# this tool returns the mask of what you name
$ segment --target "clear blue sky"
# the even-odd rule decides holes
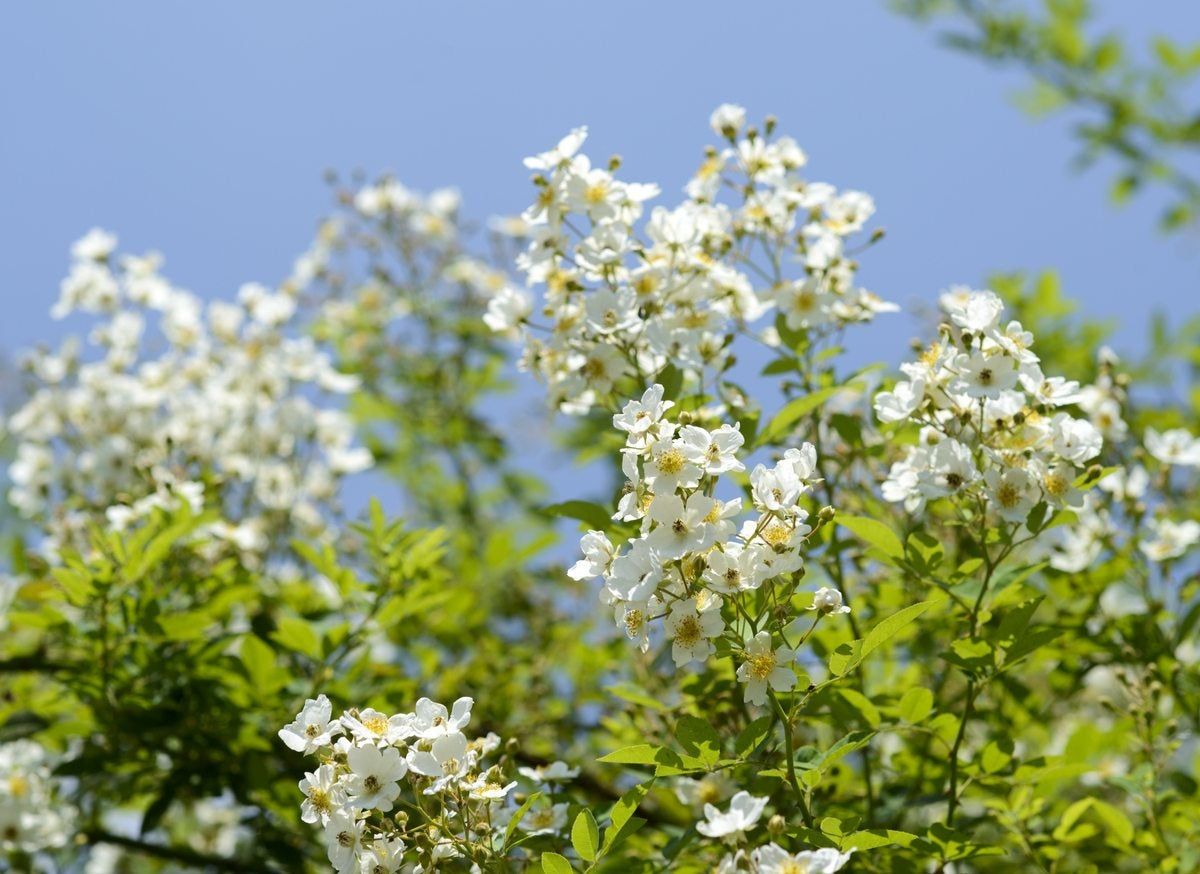
[[[1162,238],[1153,228],[1159,204],[1151,199],[1117,211],[1106,204],[1107,173],[1072,174],[1067,167],[1075,147],[1062,123],[1032,124],[1008,100],[1019,79],[937,46],[932,33],[888,12],[880,0],[813,3],[743,1],[725,6],[660,2],[313,3],[255,2],[10,3],[0,17],[0,238],[3,254],[0,350],[11,351],[63,333],[47,314],[66,266],[68,244],[94,224],[115,230],[128,250],[160,249],[175,282],[207,296],[232,295],[242,281],[281,279],[328,205],[323,170],[391,170],[413,188],[457,184],[472,216],[517,211],[531,192],[520,157],[549,146],[572,125],[588,123],[595,155],[623,154],[627,178],[660,182],[672,202],[709,138],[706,116],[719,101],[743,102],[755,117],[774,112],[809,153],[812,177],[873,193],[889,240],[867,256],[862,276],[871,289],[901,303],[928,300],[951,282],[978,283],[994,269],[1055,267],[1092,312],[1122,319],[1118,342],[1138,347],[1151,309],[1193,310],[1200,247],[1195,236]],[[1200,37],[1200,9],[1184,2],[1109,3],[1106,21],[1142,34],[1167,30],[1182,39]],[[859,334],[873,355],[895,359],[917,327],[899,315]]]

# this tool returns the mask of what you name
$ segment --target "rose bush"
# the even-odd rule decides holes
[[[859,325],[898,310],[859,284],[857,259],[881,241],[870,196],[812,180],[799,144],[729,104],[711,116],[714,138],[677,206],[658,205],[659,186],[620,179],[620,161],[591,161],[583,128],[528,161],[535,196],[521,216],[492,222],[487,241],[464,220],[457,192],[414,193],[390,177],[338,191],[338,207],[279,286],[244,285],[233,302],[205,302],[164,279],[158,256],[117,256],[113,237],[96,230],[77,243],[55,314],[92,320],[86,341],[27,356],[23,398],[6,416],[8,501],[21,523],[0,588],[0,854],[14,871],[718,871],[722,872],[1196,870],[1200,865],[1196,730],[1200,716],[1196,349],[1200,322],[1156,328],[1153,359],[1123,360],[1104,344],[1104,327],[1071,312],[1053,277],[995,276],[992,290],[948,289],[909,361],[848,368]],[[556,435],[555,450],[612,478],[600,495],[563,463],[547,475],[535,431]],[[342,479],[371,468],[359,482],[382,496],[360,514],[345,512]]]

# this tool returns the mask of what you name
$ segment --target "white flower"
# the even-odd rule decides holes
[[[737,453],[745,442],[739,428],[726,424],[711,432],[697,426],[689,425],[682,427],[679,432],[677,445],[687,459],[700,467],[705,474],[713,476],[732,471],[743,470],[744,466],[737,458]]]
[[[709,122],[710,126],[717,135],[732,139],[740,133],[746,122],[746,111],[743,107],[733,104],[726,103],[719,106],[712,112]]]
[[[1147,522],[1146,527],[1147,531],[1140,539],[1139,548],[1152,561],[1161,562],[1183,556],[1188,550],[1200,540],[1200,522],[1190,519],[1178,522],[1167,519],[1158,519]]]
[[[988,356],[981,353],[968,355],[964,354],[959,356],[954,365],[959,378],[952,382],[950,387],[952,391],[961,392],[972,398],[998,398],[1002,392],[1010,390],[1017,384],[1018,374],[1015,361],[1005,355],[996,355]]]
[[[839,590],[827,587],[821,587],[814,593],[813,602],[809,609],[818,611],[824,615],[832,614],[837,615],[851,612],[849,606],[844,605],[842,595]]]
[[[735,594],[742,591],[757,589],[766,578],[768,567],[764,564],[762,555],[757,547],[744,547],[737,543],[728,543],[723,549],[713,550],[706,558],[706,566],[704,578],[714,590],[724,594]]]
[[[345,787],[341,784],[333,766],[325,763],[312,772],[306,772],[305,778],[299,782],[299,787],[306,799],[302,802],[302,821],[309,823],[327,823],[330,816],[348,802]]]
[[[532,302],[526,293],[510,286],[505,286],[490,299],[483,319],[486,325],[494,331],[514,339],[519,335],[519,328],[532,312]]]
[[[308,699],[294,721],[279,731],[278,736],[290,749],[307,754],[311,754],[330,744],[334,736],[341,733],[342,727],[338,722],[331,723],[331,704],[328,698],[323,694],[316,699]]]
[[[404,869],[404,853],[407,848],[404,842],[397,838],[387,838],[380,836],[364,847],[360,859],[360,874],[397,874]]]
[[[647,445],[649,437],[653,434],[666,411],[675,405],[673,401],[663,401],[664,389],[661,384],[654,384],[645,390],[640,400],[631,400],[626,403],[621,413],[614,415],[613,424],[618,429],[628,432],[629,445],[634,446]]]
[[[389,745],[405,738],[412,737],[414,733],[409,724],[409,717],[404,714],[389,716],[371,708],[367,708],[354,715],[350,713],[343,714],[340,718],[341,723],[357,741],[362,742]]]
[[[823,848],[790,854],[773,842],[753,851],[752,855],[756,871],[760,874],[831,874],[841,869],[848,861],[853,850],[843,853],[833,848]]]
[[[728,812],[723,812],[711,804],[706,804],[704,809],[706,820],[697,824],[697,830],[700,834],[713,838],[724,838],[731,841],[735,840],[757,824],[768,801],[767,797],[756,797],[743,790],[732,797]]]
[[[771,632],[763,630],[747,643],[742,663],[737,670],[737,680],[746,684],[744,696],[746,703],[761,705],[766,704],[768,687],[775,691],[789,691],[796,685],[796,675],[790,666],[795,658],[795,651],[785,646],[773,648]]]
[[[552,170],[572,158],[583,144],[587,136],[587,127],[577,127],[561,139],[555,148],[538,156],[524,159],[524,163],[527,168],[535,170]]]
[[[954,324],[968,331],[977,332],[990,332],[996,328],[1004,306],[1000,298],[991,290],[975,291],[961,287],[957,287],[942,295],[938,302]]]
[[[426,790],[427,794],[441,790],[449,783],[465,775],[471,763],[468,758],[468,742],[464,735],[458,732],[439,736],[432,743],[429,750],[414,749],[408,753],[408,768],[420,775],[435,778],[434,786]]]
[[[921,478],[921,487],[926,497],[931,498],[951,495],[974,483],[981,475],[976,467],[969,448],[956,440],[948,439],[937,444],[931,453],[929,475]]]
[[[874,398],[874,408],[880,421],[886,423],[902,421],[908,419],[919,407],[925,396],[925,380],[919,379],[897,382],[892,391],[879,392]]]
[[[694,449],[682,440],[665,437],[655,442],[650,448],[650,453],[645,465],[645,477],[660,497],[667,497],[678,488],[693,488],[698,484],[702,474],[700,466],[693,461]]]
[[[450,711],[443,705],[424,697],[417,701],[414,713],[408,721],[408,727],[416,737],[427,739],[435,738],[448,734],[461,733],[470,721],[474,700],[469,697],[461,697],[454,702]]]
[[[353,773],[346,787],[351,805],[357,809],[375,809],[385,812],[390,811],[400,790],[398,781],[404,777],[408,769],[407,763],[396,748],[381,749],[374,746],[363,746],[350,749],[347,754],[347,762]]]
[[[339,809],[331,815],[324,830],[328,859],[339,874],[348,874],[358,867],[358,855],[362,847],[365,833],[365,823],[356,819],[353,813]]]
[[[561,831],[566,825],[569,805],[564,802],[556,804],[535,803],[518,823],[518,829],[530,835],[554,834]]]
[[[1200,438],[1193,437],[1187,430],[1181,428],[1173,429],[1160,433],[1155,428],[1146,428],[1144,440],[1147,451],[1164,464],[1184,466],[1200,467]]]
[[[101,261],[107,259],[116,248],[117,240],[116,236],[100,228],[92,228],[81,238],[72,244],[70,252],[74,259],[88,261]]]
[[[614,548],[607,535],[600,531],[590,530],[581,540],[580,547],[584,557],[576,562],[568,571],[568,575],[574,580],[582,580],[600,576],[606,572],[614,556]]]
[[[672,657],[677,667],[683,667],[693,662],[705,662],[715,651],[711,639],[719,636],[725,627],[719,610],[699,611],[695,598],[674,602],[664,621],[665,628],[672,641]]]
[[[518,767],[518,773],[536,783],[546,783],[567,782],[577,777],[580,772],[580,768],[573,768],[561,761],[555,761],[548,765],[535,767]]]
[[[1014,467],[1003,471],[989,469],[985,474],[990,503],[1000,517],[1007,521],[1017,523],[1024,522],[1033,506],[1038,502],[1040,495],[1037,483],[1029,473],[1023,469]]]
[[[646,540],[635,540],[629,551],[616,557],[612,563],[609,574],[605,580],[605,589],[618,599],[625,601],[636,602],[644,601],[652,595],[663,578],[662,562],[658,552],[654,550]]]
[[[1089,421],[1075,419],[1064,413],[1058,413],[1051,422],[1052,448],[1058,455],[1076,464],[1084,463],[1098,455],[1102,447],[1102,438],[1099,432]]]
[[[699,493],[693,493],[685,500],[675,494],[657,494],[651,504],[648,515],[657,525],[648,537],[648,545],[660,554],[664,561],[680,557],[689,552],[701,552],[709,548],[716,541],[718,532],[715,526],[709,522],[709,516],[719,507],[714,499]]]

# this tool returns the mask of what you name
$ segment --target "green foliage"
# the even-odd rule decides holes
[[[1200,182],[1195,173],[1195,160],[1200,144],[1200,119],[1195,102],[1195,84],[1200,73],[1200,43],[1185,43],[1168,34],[1157,35],[1142,52],[1116,33],[1096,33],[1094,4],[1083,0],[1044,0],[1031,4],[1000,0],[893,0],[893,6],[914,18],[944,22],[943,41],[954,48],[995,63],[1017,66],[1029,75],[1033,82],[1017,96],[1018,105],[1034,117],[1063,112],[1075,119],[1074,133],[1080,145],[1078,163],[1084,167],[1102,160],[1119,166],[1110,188],[1112,201],[1119,205],[1144,188],[1163,188],[1170,199],[1161,216],[1161,226],[1170,232],[1193,225],[1200,214]]]

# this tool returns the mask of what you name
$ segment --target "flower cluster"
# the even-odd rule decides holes
[[[908,379],[877,395],[874,406],[880,421],[887,423],[913,421],[921,424],[919,443],[892,467],[882,489],[885,500],[902,503],[907,511],[918,512],[930,501],[948,497],[979,497],[996,516],[1008,523],[1023,523],[1034,506],[1044,501],[1055,507],[1081,507],[1084,494],[1074,486],[1081,467],[1100,454],[1103,438],[1095,425],[1059,409],[1079,402],[1083,394],[1078,383],[1044,375],[1032,347],[1034,337],[1015,320],[1001,326],[1004,305],[995,293],[958,288],[943,295],[940,302],[949,321],[941,327],[940,337],[915,361],[901,366]]]
[[[366,371],[390,358],[389,349],[380,341],[389,339],[385,328],[415,314],[426,318],[439,312],[438,286],[470,291],[469,300],[457,302],[477,311],[507,286],[505,275],[466,251],[459,216],[461,200],[456,189],[444,188],[424,194],[413,191],[387,176],[346,196],[351,208],[349,214],[325,221],[309,250],[298,261],[286,286],[308,291],[320,280],[329,288],[320,315],[321,331],[344,342],[344,351]],[[358,265],[342,264],[335,256],[366,253],[371,260],[367,280],[355,280]]]
[[[735,874],[740,871],[755,874],[789,874],[794,871],[809,874],[830,874],[841,869],[849,860],[852,851],[844,853],[832,848],[824,848],[791,853],[773,842],[752,850],[738,849],[726,855],[716,867],[717,874]],[[767,805],[768,798],[754,796],[745,791],[740,791],[731,799],[728,809],[723,811],[711,804],[704,805],[705,820],[697,824],[697,830],[701,835],[736,845],[746,839],[746,834],[757,826]]]
[[[58,787],[51,774],[52,758],[47,750],[33,741],[19,740],[0,746],[0,852],[20,852],[29,853],[65,846],[70,836],[69,826],[74,814],[73,808],[59,797]]]
[[[413,712],[389,715],[373,709],[349,710],[335,721],[327,696],[308,700],[294,721],[279,732],[280,739],[294,751],[318,756],[321,763],[298,784],[303,795],[302,819],[323,829],[329,861],[338,872],[390,872],[432,869],[444,860],[459,859],[482,863],[500,851],[498,830],[512,815],[506,801],[517,783],[507,778],[507,763],[487,765],[483,761],[501,745],[495,734],[469,740],[464,731],[471,719],[472,698],[459,698],[450,709],[427,699],[419,699]],[[523,823],[527,829],[557,830],[566,820],[566,805],[548,807]],[[566,780],[577,773],[559,763],[543,771],[525,770],[538,783]]]
[[[216,301],[207,304],[163,279],[160,256],[114,256],[115,238],[95,230],[73,246],[74,262],[53,313],[60,318],[79,310],[97,316],[89,337],[89,355],[73,340],[54,353],[35,351],[25,364],[31,380],[28,401],[10,417],[6,425],[16,440],[16,457],[10,468],[10,499],[21,514],[44,525],[48,551],[77,540],[93,520],[121,529],[153,510],[183,501],[195,508],[216,507],[228,521],[211,526],[211,534],[252,558],[269,552],[278,534],[321,535],[336,497],[339,477],[369,467],[373,460],[364,449],[353,446],[352,422],[342,411],[314,403],[314,388],[342,394],[353,389],[357,382],[336,371],[310,338],[287,335],[297,306],[294,296],[253,284],[242,286],[236,302]]]
[[[531,241],[517,262],[529,285],[544,288],[542,314],[550,324],[538,326],[530,319],[534,304],[525,292],[509,287],[492,299],[487,320],[495,329],[509,333],[524,329],[524,364],[546,382],[552,403],[567,413],[582,413],[620,397],[631,382],[644,387],[670,362],[698,384],[725,371],[733,363],[729,345],[734,336],[775,308],[788,328],[818,337],[894,308],[856,285],[856,266],[846,241],[863,230],[875,207],[869,195],[803,179],[806,155],[790,137],[774,137],[774,121],[769,119],[762,130],[747,126],[743,108],[725,105],[712,114],[711,127],[726,141],[723,148],[710,147],[701,168],[686,187],[687,200],[672,210],[658,205],[641,224],[646,202],[660,193],[657,185],[624,182],[614,176],[619,161],[596,167],[581,151],[587,129],[575,129],[551,150],[525,160],[536,175],[537,201],[523,214]],[[778,333],[772,329],[759,333],[764,343],[779,344]],[[726,190],[736,192],[731,204],[719,199]]]
[[[787,578],[768,603],[788,604],[802,575],[802,549],[814,529],[801,502],[815,480],[816,454],[811,444],[788,450],[775,466],[758,465],[750,474],[753,513],[743,520],[742,499],[723,500],[715,497],[721,475],[745,469],[737,454],[744,442],[739,428],[724,423],[711,431],[696,424],[671,422],[665,415],[675,404],[665,399],[663,387],[656,383],[612,418],[615,426],[628,434],[621,465],[627,479],[614,519],[640,524],[640,534],[618,551],[604,532],[592,530],[581,539],[584,556],[568,572],[573,579],[603,578],[602,600],[614,607],[616,623],[645,652],[649,647],[652,620],[662,618],[676,667],[706,663],[728,626],[722,608],[727,600],[742,617],[758,611],[751,601],[763,585]],[[795,686],[794,649],[785,642],[775,647],[772,631],[758,629],[757,619],[749,624],[754,636],[736,640],[743,659],[737,673],[750,703],[765,704],[768,690],[787,691]],[[815,595],[812,607],[820,615],[845,611],[839,592],[823,588]]]

